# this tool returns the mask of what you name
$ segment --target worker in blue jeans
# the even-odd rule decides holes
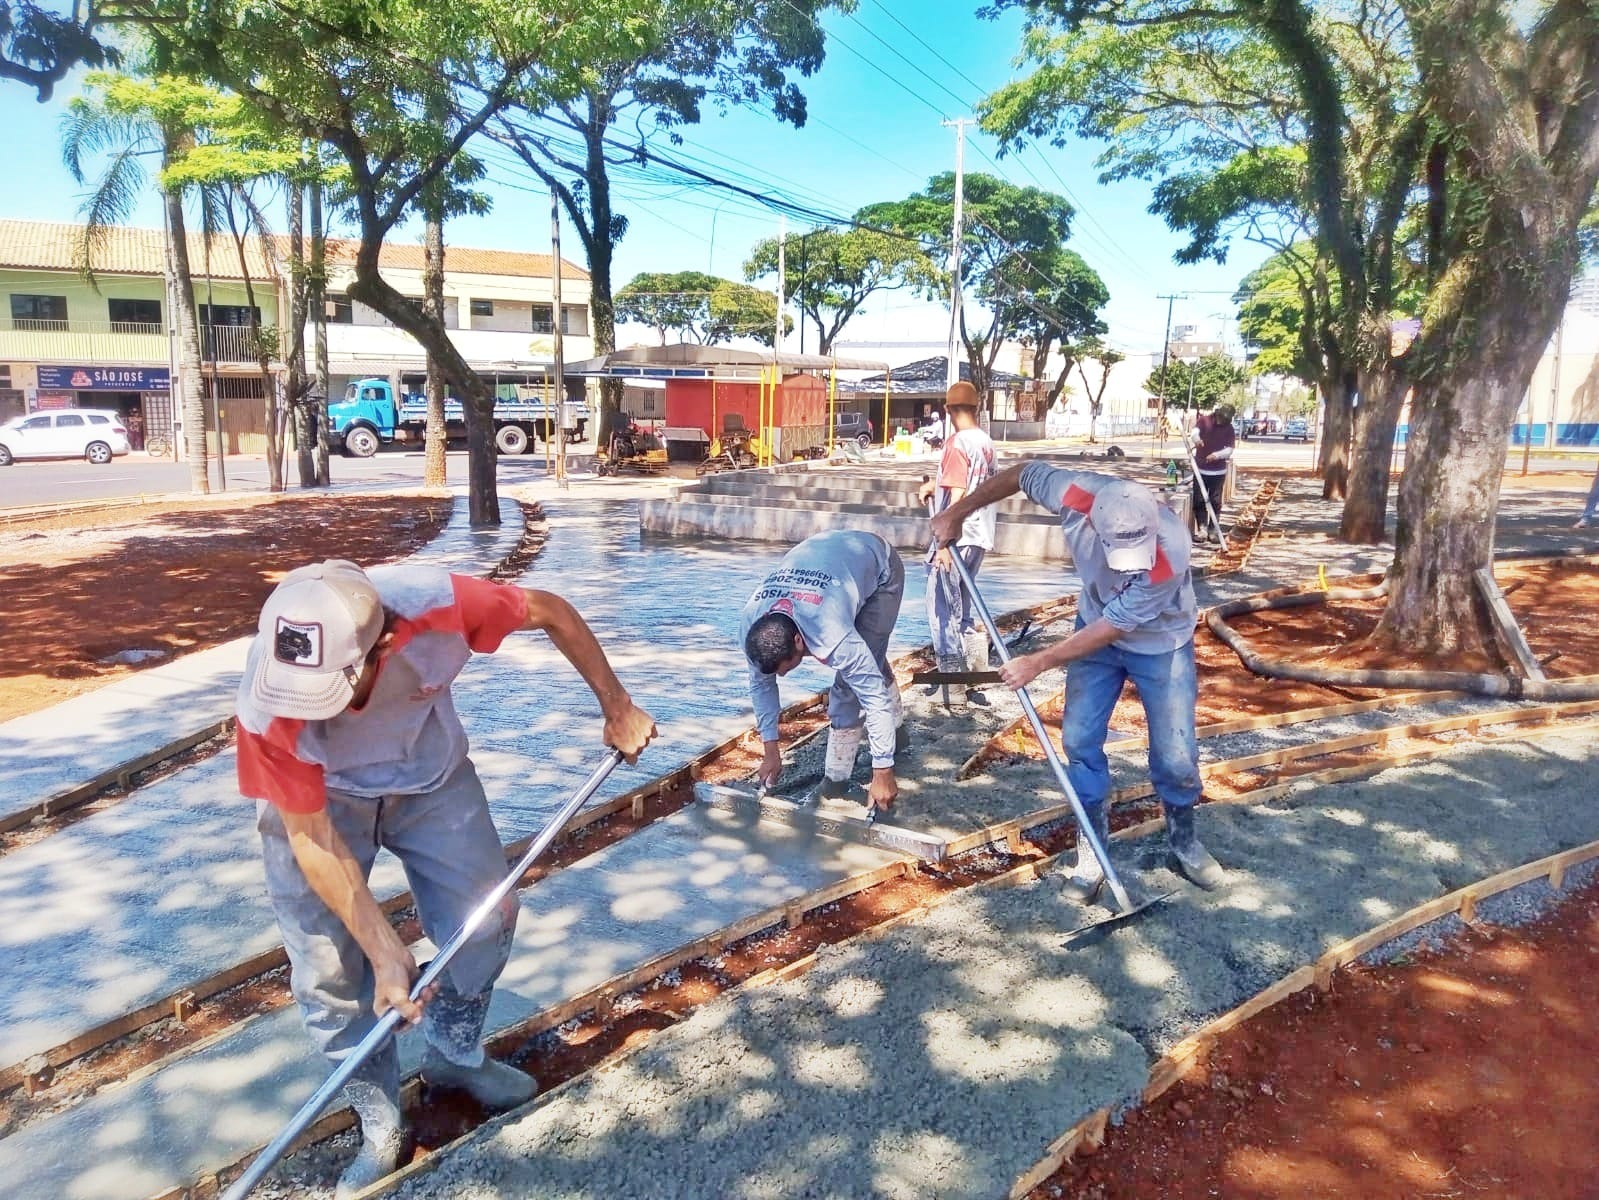
[[[1589,492],[1581,515],[1574,525],[1575,530],[1588,528],[1599,521],[1599,468],[1596,468],[1595,476]]]
[[[1197,680],[1193,641],[1197,609],[1189,569],[1190,538],[1181,520],[1140,483],[1108,475],[1062,469],[1037,460],[1006,468],[933,519],[933,536],[943,545],[957,535],[968,512],[1020,492],[1059,516],[1073,564],[1082,582],[1075,632],[1054,646],[1012,659],[1001,671],[1005,684],[1018,689],[1048,669],[1066,666],[1066,704],[1061,727],[1068,777],[1099,837],[1109,839],[1107,805],[1112,782],[1104,749],[1110,717],[1128,679],[1135,684],[1145,711],[1152,783],[1165,813],[1169,866],[1207,891],[1222,882],[1222,870],[1197,837],[1193,812],[1202,792],[1195,726]],[[1064,890],[1073,898],[1091,903],[1105,882],[1099,862],[1080,839]]]

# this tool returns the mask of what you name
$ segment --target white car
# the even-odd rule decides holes
[[[109,410],[81,409],[60,409],[16,417],[0,426],[0,466],[8,466],[16,459],[37,458],[86,458],[90,463],[103,464],[130,452],[130,443],[120,413]]]

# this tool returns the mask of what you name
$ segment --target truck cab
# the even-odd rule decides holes
[[[328,404],[329,441],[332,448],[355,457],[365,458],[374,455],[381,445],[394,442],[396,432],[398,407],[392,384],[386,379],[366,378],[348,384],[343,401]]]

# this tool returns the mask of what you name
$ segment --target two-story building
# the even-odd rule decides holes
[[[173,429],[171,308],[164,275],[165,239],[160,229],[106,228],[92,250],[93,279],[81,273],[83,225],[0,219],[0,420],[26,411],[75,406],[113,409],[123,414],[138,449],[146,433],[169,433]],[[272,329],[278,320],[279,290],[276,274],[258,245],[246,243],[243,264],[232,240],[191,235],[189,243],[209,394],[221,395],[225,417],[232,418],[229,401],[236,398],[239,419],[263,409],[264,382],[249,333],[251,300],[263,329]]]
[[[95,245],[93,281],[81,274],[83,225],[0,219],[0,420],[35,409],[75,406],[111,408],[121,412],[138,434],[162,432],[177,446],[173,381],[178,365],[164,271],[165,239],[160,229],[111,228]],[[202,366],[211,426],[216,418],[209,398],[219,398],[227,453],[264,450],[265,396],[282,385],[281,329],[288,319],[283,246],[247,239],[243,263],[233,241],[189,235],[189,251],[201,326]],[[551,256],[450,246],[446,250],[445,323],[461,354],[504,396],[515,397],[517,386],[551,387],[555,321]],[[426,359],[416,341],[365,306],[345,298],[357,243],[330,238],[327,316],[331,397],[337,399],[356,378],[386,377],[403,393],[423,390]],[[563,259],[561,321],[567,362],[593,356],[587,272]],[[390,285],[420,303],[424,254],[418,245],[390,244],[383,248],[379,266]],[[264,376],[249,332],[252,304],[272,353]],[[567,390],[581,395],[582,380],[569,380]],[[313,337],[305,330],[309,369]]]

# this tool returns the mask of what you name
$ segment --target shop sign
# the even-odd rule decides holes
[[[63,366],[39,365],[37,369],[39,389],[70,389],[80,391],[141,391],[170,392],[170,369],[162,367],[81,366]]]
[[[71,392],[45,392],[41,391],[36,394],[34,405],[34,411],[71,408],[75,406],[76,396]]]

